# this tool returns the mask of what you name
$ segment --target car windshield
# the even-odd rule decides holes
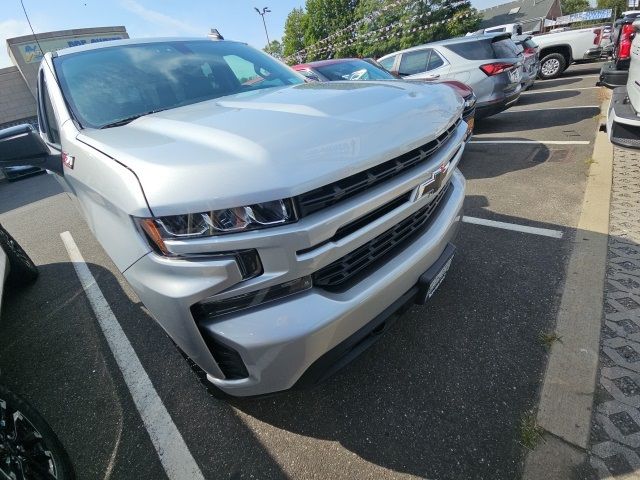
[[[207,40],[157,42],[106,47],[55,57],[54,64],[63,92],[76,118],[83,127],[103,128],[120,125],[146,114],[249,91],[305,83],[301,76],[267,55],[247,45],[233,42],[216,42]]]
[[[395,78],[392,74],[363,60],[348,60],[350,61],[339,62],[321,66],[315,66],[313,68],[332,81],[343,80],[394,80]]]

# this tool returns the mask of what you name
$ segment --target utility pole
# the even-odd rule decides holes
[[[264,18],[267,13],[271,13],[271,11],[269,7],[265,7],[261,10],[256,7],[254,7],[255,11],[262,17],[265,33],[267,40],[267,45],[271,44],[270,43],[270,42],[267,30],[265,18]]]

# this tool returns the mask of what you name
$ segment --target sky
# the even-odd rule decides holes
[[[178,36],[204,36],[212,28],[217,28],[225,38],[243,41],[261,49],[267,44],[261,17],[255,12],[254,7],[268,7],[271,11],[265,18],[270,39],[281,39],[285,20],[292,8],[304,6],[304,0],[23,0],[36,33],[55,30],[123,25],[131,37]],[[18,36],[31,34],[19,0],[0,0],[0,69],[11,65],[6,49],[6,39]],[[472,0],[472,5],[479,9],[502,3],[509,0]]]

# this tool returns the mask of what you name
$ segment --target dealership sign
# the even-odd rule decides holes
[[[599,10],[594,10],[575,13],[569,15],[565,15],[557,18],[555,24],[558,25],[580,22],[598,20],[603,19],[607,19],[611,18],[612,14],[612,9],[601,9]]]
[[[39,41],[39,46],[37,42],[32,42],[16,45],[25,63],[37,63],[41,61],[44,53],[71,47],[94,43],[116,40],[127,38],[125,33],[114,33],[99,35],[87,35],[63,37],[54,39],[44,39]]]

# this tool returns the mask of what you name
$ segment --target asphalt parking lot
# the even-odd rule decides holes
[[[148,314],[90,232],[74,205],[49,174],[0,186],[0,222],[16,237],[40,268],[41,278],[31,288],[10,293],[5,300],[0,325],[0,381],[30,399],[48,420],[68,450],[79,478],[166,478],[165,469],[180,468],[176,463],[160,463],[147,427],[138,414],[122,374],[103,335],[60,235],[68,230],[190,452],[205,478],[348,478],[511,479],[519,476],[524,452],[519,433],[520,419],[535,405],[546,363],[546,351],[538,336],[553,329],[587,177],[601,100],[595,84],[600,65],[574,66],[559,79],[536,83],[510,110],[479,122],[460,166],[468,181],[464,223],[459,235],[455,260],[446,280],[428,306],[411,308],[374,347],[337,375],[313,390],[289,392],[271,397],[222,401],[210,396],[174,346]]]

